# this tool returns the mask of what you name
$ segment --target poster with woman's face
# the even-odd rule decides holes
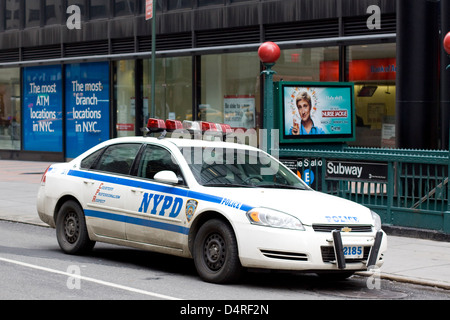
[[[352,92],[351,87],[319,86],[293,86],[283,86],[283,99],[284,127],[283,129],[285,137],[292,137],[306,135],[312,136],[323,135],[327,136],[332,135],[351,135],[353,126],[352,121]]]

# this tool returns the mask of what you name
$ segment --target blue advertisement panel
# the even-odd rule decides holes
[[[354,119],[353,84],[349,83],[287,83],[280,82],[277,89],[280,98],[281,112],[282,110],[281,119],[282,142],[312,142],[349,141],[354,139]]]
[[[23,70],[23,125],[24,129],[23,146],[24,150],[35,151],[62,152],[63,146],[62,118],[63,114],[62,109],[62,70],[60,65],[50,66],[26,67]]]
[[[109,139],[109,125],[110,121],[109,110],[110,106],[109,97],[109,62],[96,62],[92,63],[71,64],[66,66],[66,77],[65,81],[66,91],[66,158],[74,158],[85,151],[101,142]]]

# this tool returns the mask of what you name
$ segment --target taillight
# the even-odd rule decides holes
[[[46,175],[48,171],[51,166],[48,166],[43,175],[41,178],[41,184],[45,184],[46,180]]]

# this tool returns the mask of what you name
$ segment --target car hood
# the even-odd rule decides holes
[[[252,189],[246,188],[238,188],[234,189],[226,188],[208,188],[217,196],[226,198],[236,202],[240,202],[248,207],[264,207],[273,209],[293,215],[300,219],[302,223],[306,225],[319,224],[365,224],[369,225],[373,224],[372,216],[369,209],[352,201],[311,190],[271,189],[256,188]]]

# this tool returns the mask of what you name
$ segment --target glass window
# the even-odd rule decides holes
[[[155,116],[162,119],[192,120],[192,57],[172,57],[170,58],[164,58],[156,59],[155,64]],[[151,59],[143,61],[144,70],[143,74],[143,78],[144,119],[145,123],[151,115]]]
[[[86,169],[90,169],[91,167],[95,162],[95,161],[98,157],[104,150],[104,148],[101,149],[96,151],[85,158],[81,161],[80,166],[81,168]]]
[[[56,24],[60,24],[62,19],[62,14],[64,10],[65,13],[65,7],[63,10],[62,5],[62,0],[45,0],[45,24],[47,25]]]
[[[21,106],[20,83],[20,68],[4,68],[0,73],[0,149],[21,150]]]
[[[355,86],[356,134],[356,140],[353,144],[358,146],[371,147],[395,147],[395,122],[396,78],[396,46],[393,42],[392,44],[384,44],[349,46],[347,50],[346,81],[354,82]]]
[[[135,0],[115,0],[114,3],[114,15],[117,16],[134,15],[135,9]]]
[[[260,61],[256,52],[248,52],[244,53],[238,53],[215,55],[205,55],[201,57],[201,99],[198,111],[198,120],[229,124],[232,128],[256,128],[258,125],[258,118],[260,110],[259,80],[260,74]]]
[[[290,170],[282,166],[274,159],[259,151],[242,150],[227,148],[214,148],[210,150],[199,150],[183,148],[183,152],[191,170],[198,183],[204,186],[215,187],[258,187],[296,189],[307,190],[306,185]],[[202,156],[202,160],[194,158],[199,152]]]
[[[135,100],[135,60],[121,60],[114,62],[114,105],[117,113],[116,122],[117,137],[130,136],[135,136],[135,119],[136,115]]]
[[[17,29],[20,27],[20,0],[7,0],[5,4],[5,28],[6,30]]]
[[[170,10],[186,8],[192,8],[192,0],[168,0],[167,4],[168,8],[166,9]]]
[[[120,144],[109,146],[105,151],[100,158],[98,162],[93,169],[113,173],[125,174],[129,174],[135,158],[142,144],[135,143],[133,144]]]
[[[309,48],[282,50],[280,57],[273,69],[278,73],[274,75],[274,81],[316,81],[339,81],[339,51],[338,47],[324,47],[319,48]]]
[[[25,3],[25,26],[26,28],[31,27],[39,27],[40,25],[40,12],[41,14],[40,5],[40,1],[32,0],[26,0]]]
[[[181,170],[169,151],[161,147],[149,145],[147,145],[142,155],[138,170],[138,176],[144,178],[153,179],[155,174],[161,171],[165,170],[169,170],[174,172],[181,179]]]
[[[198,0],[198,5],[201,6],[207,6],[211,5],[224,4],[224,0]]]
[[[108,11],[109,5],[108,7],[109,0],[92,0],[89,2],[90,18],[92,19],[108,18]]]

